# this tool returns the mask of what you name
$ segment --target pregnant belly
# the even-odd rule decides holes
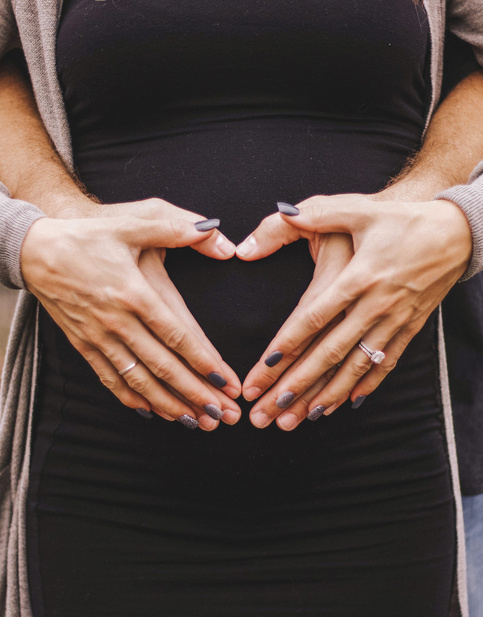
[[[119,139],[119,143],[99,144],[73,144],[77,150],[76,163],[87,188],[108,203],[132,201],[155,196],[202,215],[221,219],[220,231],[237,244],[258,226],[264,217],[275,212],[277,200],[296,203],[313,195],[343,192],[373,192],[383,187],[389,176],[399,169],[413,145],[389,140],[377,126],[357,132],[351,124],[311,118],[279,119],[263,118],[232,122],[214,122],[143,140]],[[224,262],[206,258],[190,248],[168,251],[166,262],[167,270],[192,313],[224,358],[242,378],[259,358],[270,341],[296,305],[312,278],[313,266],[306,241],[301,240],[260,261],[248,263],[234,258]]]
[[[292,245],[285,247],[273,255],[257,262],[243,262],[236,258],[224,262],[212,260],[188,248],[168,251],[166,266],[171,278],[180,292],[189,308],[209,338],[232,367],[242,379],[258,359],[279,328],[295,307],[311,280],[313,269],[313,263],[308,251],[306,242],[302,240]]]

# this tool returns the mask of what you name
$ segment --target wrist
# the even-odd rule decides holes
[[[456,253],[454,257],[456,263],[457,261],[462,268],[460,276],[466,271],[472,259],[473,245],[472,231],[469,222],[461,208],[451,201],[444,199],[437,199],[427,203],[429,209],[431,206],[436,207],[441,216],[445,228],[450,235],[448,239],[448,244],[451,244]],[[435,229],[435,233],[438,233],[438,229]]]
[[[377,201],[407,201],[422,202],[431,200],[437,193],[450,187],[451,183],[449,178],[435,174],[434,172],[418,172],[414,171],[399,180],[396,180],[391,184],[378,193],[373,196]]]
[[[55,187],[55,183],[49,182],[49,186],[42,186],[36,185],[32,187],[24,187],[20,188],[14,192],[13,197],[34,204],[45,214],[50,218],[61,219],[88,218],[98,216],[99,208],[99,204],[94,197],[87,195],[73,182],[61,182]]]

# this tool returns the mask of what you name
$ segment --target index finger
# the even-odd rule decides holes
[[[318,295],[314,292],[317,288],[316,282],[312,285],[311,293],[312,301],[296,309],[288,318],[269,345],[259,361],[252,370],[245,381],[244,390],[251,388],[258,388],[262,391],[268,386],[267,381],[274,380],[281,372],[279,364],[283,359],[289,358],[293,362],[307,346],[306,342],[311,340],[325,329],[331,322],[345,311],[362,293],[361,281],[356,279],[357,269],[354,265],[355,257],[334,281]],[[272,363],[273,357],[279,361]]]
[[[167,305],[161,294],[157,293],[138,270],[137,281],[132,282],[131,292],[127,292],[121,303],[127,312],[136,315],[147,328],[167,347],[186,360],[189,365],[197,372],[218,387],[230,386],[232,391],[240,393],[240,384],[236,375],[221,359],[217,351],[206,337],[202,340],[196,335],[191,327],[176,313]]]

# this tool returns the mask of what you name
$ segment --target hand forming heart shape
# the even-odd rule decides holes
[[[313,280],[295,310],[279,331],[260,360],[245,379],[242,392],[249,401],[263,394],[252,409],[250,416],[254,425],[262,429],[276,419],[280,428],[291,431],[306,417],[316,419],[323,414],[328,415],[351,395],[356,408],[394,367],[403,351],[456,281],[463,275],[470,260],[472,244],[469,226],[461,210],[451,202],[443,200],[424,202],[389,201],[381,194],[370,196],[356,194],[313,197],[290,209],[282,205],[280,214],[269,216],[237,249],[237,256],[245,260],[261,259],[283,246],[302,237],[307,239],[316,265]],[[357,345],[362,338],[372,349],[384,350],[386,358],[376,366]]]

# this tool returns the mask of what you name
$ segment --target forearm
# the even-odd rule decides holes
[[[385,199],[424,201],[430,200],[438,193],[458,184],[466,183],[473,169],[483,158],[483,72],[475,71],[459,83],[450,93],[435,113],[428,127],[422,148],[383,192]]]
[[[0,157],[0,179],[8,188],[13,198],[34,204],[50,217],[58,218],[82,217],[96,205],[84,192],[79,184],[68,172],[57,153],[42,123],[30,85],[16,66],[7,61],[0,64],[0,151],[9,154]]]

